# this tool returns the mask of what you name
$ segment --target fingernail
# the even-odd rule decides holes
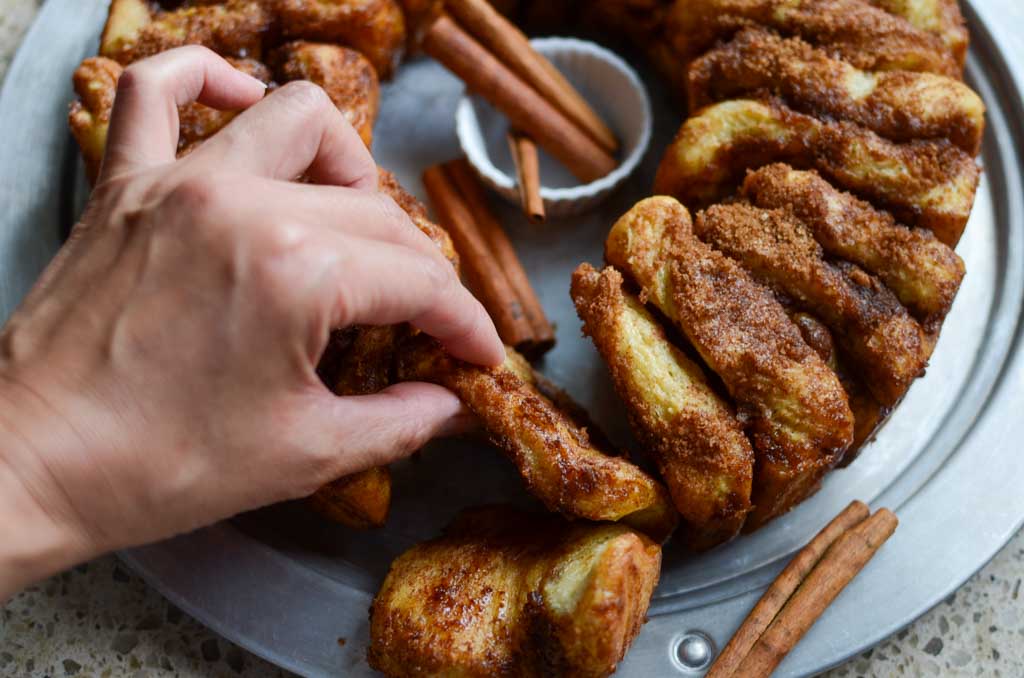
[[[264,91],[268,88],[268,84],[257,78],[248,74],[242,74],[259,85]]]

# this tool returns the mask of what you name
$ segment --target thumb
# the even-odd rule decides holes
[[[333,479],[403,458],[418,450],[432,439],[457,434],[470,429],[475,419],[452,392],[433,384],[409,382],[394,385],[374,395],[338,397],[327,393],[320,404],[320,421],[315,430],[321,432],[317,455],[330,455],[325,469]]]

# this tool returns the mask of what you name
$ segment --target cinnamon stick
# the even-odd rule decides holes
[[[609,153],[615,153],[620,145],[614,134],[566,78],[542,55],[537,52],[523,33],[486,0],[446,0],[446,8],[465,28],[504,63],[545,98],[574,122],[596,142]]]
[[[445,170],[459,191],[470,212],[475,218],[477,227],[499,267],[503,271],[516,295],[520,307],[532,330],[530,341],[519,343],[506,341],[526,356],[532,358],[539,356],[554,346],[555,340],[554,331],[507,234],[490,209],[484,192],[465,157],[444,164]]]
[[[533,339],[533,330],[503,269],[494,258],[486,241],[477,228],[472,211],[467,206],[450,178],[441,166],[432,166],[423,173],[423,181],[428,194],[444,225],[448,230],[461,257],[462,271],[467,281],[491,316],[502,340],[506,343],[514,346],[529,342]]]
[[[561,162],[580,180],[589,183],[610,173],[616,166],[616,160],[567,117],[446,15],[442,15],[431,25],[424,39],[424,50],[466,83],[467,87],[491,103],[508,118],[512,126],[524,131],[538,144]]]
[[[533,141],[527,136],[514,130],[509,132],[508,139],[510,150],[516,170],[517,186],[523,211],[532,223],[542,223],[545,219],[545,208],[540,193],[539,161],[537,148]]]
[[[761,635],[765,631],[793,593],[818,563],[832,544],[850,529],[868,518],[871,512],[865,503],[854,500],[815,536],[790,562],[768,588],[706,674],[705,678],[725,678],[732,676]]]
[[[753,678],[767,678],[853,578],[859,573],[896,529],[898,521],[894,514],[884,507],[869,518],[840,537],[828,550],[817,566],[810,573],[752,648],[737,669],[734,675]]]

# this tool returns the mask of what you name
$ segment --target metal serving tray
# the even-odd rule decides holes
[[[778,669],[780,676],[808,675],[834,665],[902,628],[953,591],[1010,539],[1024,519],[1024,353],[1021,349],[1021,311],[1024,294],[1024,206],[1020,156],[1024,119],[1020,89],[1024,81],[1024,7],[1016,0],[978,0],[966,8],[973,36],[967,77],[990,107],[983,157],[985,171],[973,215],[959,250],[969,271],[926,376],[914,385],[887,425],[850,468],[833,473],[816,496],[760,532],[693,558],[669,544],[649,621],[618,673],[625,676],[690,675],[676,657],[680,641],[688,631],[702,632],[720,649],[788,556],[854,497],[896,509],[902,522],[894,537]],[[509,464],[487,447],[463,442],[434,445],[419,459],[396,465],[393,514],[385,530],[361,533],[326,524],[295,504],[260,511],[176,539],[121,554],[128,564],[177,605],[228,638],[279,665],[304,675],[366,675],[367,607],[392,558],[416,542],[433,535],[463,506],[496,501],[529,502]],[[0,318],[6,318],[55,251],[82,203],[82,171],[65,121],[72,71],[82,58],[94,52],[107,4],[104,0],[48,0],[27,37],[0,93]],[[637,175],[596,215],[532,228],[510,208],[502,212],[546,308],[558,326],[558,345],[543,364],[545,372],[585,404],[619,441],[629,439],[624,418],[604,370],[589,342],[583,339],[568,294],[569,272],[581,261],[600,262],[603,236],[614,219],[647,193],[660,155],[682,118],[657,80],[646,73],[655,107],[656,129],[650,152]],[[421,61],[407,65],[384,90],[375,151],[378,161],[420,193],[419,171],[457,153],[452,120],[461,85],[434,63]]]

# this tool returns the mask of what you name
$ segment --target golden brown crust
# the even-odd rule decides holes
[[[951,306],[965,272],[963,261],[951,248],[938,241],[931,232],[921,229],[911,229],[897,224],[890,215],[876,210],[866,203],[836,189],[814,172],[796,170],[786,165],[777,164],[762,168],[748,175],[743,186],[743,193],[752,203],[765,208],[784,208],[790,210],[808,227],[827,254],[853,262],[880,278],[915,316],[929,332],[937,331]]]
[[[468,364],[448,356],[434,340],[421,336],[405,344],[399,354],[398,377],[402,380],[425,381],[440,384],[455,393],[478,418],[494,444],[505,452],[518,469],[530,491],[549,509],[569,516],[602,521],[622,521],[662,541],[675,527],[677,516],[665,487],[628,461],[595,448],[587,432],[508,366],[489,369]]]
[[[751,530],[789,509],[816,489],[822,476],[834,465],[852,441],[853,418],[838,378],[806,343],[770,291],[753,281],[738,264],[696,239],[685,207],[667,196],[644,199],[614,225],[606,243],[606,259],[642,286],[643,295],[683,332],[707,364],[721,378],[749,427],[757,457],[752,501],[756,505],[745,526]]]
[[[979,152],[984,126],[985,107],[978,95],[960,81],[945,76],[907,71],[873,73],[860,70],[797,38],[783,39],[777,34],[761,28],[746,28],[729,42],[712,49],[693,62],[688,73],[688,101],[691,112],[725,99],[767,95],[779,97],[795,110],[823,119],[846,120],[870,129],[881,136],[898,141],[933,138],[947,139],[974,157]]]
[[[701,368],[670,343],[660,325],[634,296],[623,291],[621,274],[609,267],[600,272],[583,263],[574,273],[571,292],[585,334],[591,337],[610,371],[619,397],[623,400],[635,435],[648,453],[652,455],[685,523],[687,543],[694,549],[710,548],[738,534],[751,508],[750,500],[754,454],[731,407],[711,389]]]
[[[953,77],[960,77],[961,66],[939,37],[919,29],[901,17],[893,15],[862,0],[688,0],[675,4],[667,19],[666,33],[671,36],[676,57],[686,63],[713,46],[718,40],[727,39],[738,30],[749,25],[761,25],[788,35],[796,35],[863,70],[902,70],[932,72]]]
[[[328,520],[354,528],[363,530],[382,527],[386,523],[390,506],[392,484],[390,472],[387,467],[376,467],[341,478],[319,489],[307,500],[310,507]]]
[[[406,40],[405,18],[401,6],[394,0],[277,0],[276,9],[284,37],[334,43],[350,47],[364,54],[383,79],[390,78],[402,56]]]
[[[868,0],[872,4],[892,14],[902,17],[919,29],[937,35],[943,42],[960,65],[964,64],[969,43],[969,36],[966,24],[957,0]]]
[[[958,241],[970,214],[980,173],[978,166],[968,154],[944,140],[920,140],[900,144],[887,141],[867,129],[845,122],[824,122],[796,112],[776,102],[745,100],[730,100],[705,108],[701,113],[686,120],[664,156],[655,181],[655,192],[675,196],[692,208],[705,207],[728,196],[749,170],[780,160],[815,169],[839,185],[892,211],[896,218],[909,224],[931,229],[942,242],[952,245]]]
[[[624,526],[569,523],[555,516],[525,513],[500,506],[464,511],[441,537],[416,546],[395,560],[371,607],[369,664],[392,678],[431,675],[467,677],[562,675],[584,678],[606,676],[613,672],[642,626],[660,570],[661,551],[655,543]]]
[[[96,182],[105,150],[111,114],[118,81],[124,69],[116,61],[102,57],[92,57],[84,60],[73,75],[73,87],[79,99],[71,104],[69,115],[69,125],[82,154],[89,182]]]
[[[359,52],[335,45],[302,41],[294,41],[281,46],[272,52],[268,60],[279,82],[288,82],[296,80],[308,80],[322,87],[332,101],[358,133],[368,147],[372,145],[373,127],[379,110],[379,85],[376,72],[370,62]]]
[[[100,54],[126,64],[173,48],[191,44],[203,45],[225,56],[260,58],[265,38],[271,30],[273,17],[265,0],[228,0],[215,4],[188,5],[172,10],[151,10],[145,0],[113,0],[101,41]]]
[[[854,419],[853,441],[837,465],[841,467],[849,464],[855,459],[863,445],[871,438],[891,409],[881,405],[867,387],[861,374],[850,369],[845,358],[834,345],[831,332],[818,318],[808,313],[787,308],[791,318],[800,331],[806,343],[815,350],[832,371],[836,373],[847,396]]]
[[[801,308],[811,311],[831,329],[840,344],[863,373],[872,392],[883,404],[891,406],[901,399],[912,381],[922,373],[927,363],[929,347],[922,330],[890,291],[877,280],[852,264],[826,261],[822,250],[805,225],[789,212],[781,209],[768,210],[741,203],[713,206],[698,214],[694,224],[695,235],[737,261],[759,281],[789,297]]]

